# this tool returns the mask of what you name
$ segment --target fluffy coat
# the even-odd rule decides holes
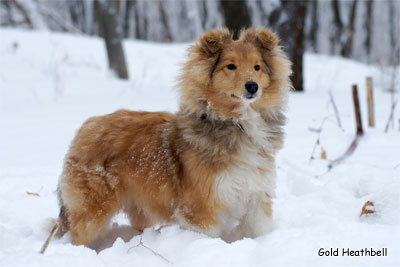
[[[88,119],[79,130],[72,143],[66,157],[59,185],[61,234],[69,230],[74,244],[88,246],[101,235],[113,215],[121,209],[128,215],[132,227],[140,231],[157,224],[177,223],[183,227],[230,240],[263,235],[272,229],[272,201],[275,184],[275,154],[282,146],[284,118],[283,112],[290,87],[290,64],[279,45],[277,36],[268,29],[249,29],[242,32],[239,40],[233,41],[228,30],[222,28],[204,34],[189,50],[188,59],[179,78],[180,108],[176,114],[160,112],[140,112],[121,110],[111,114]],[[245,84],[249,81],[257,82],[259,89],[255,98],[248,100],[245,96]],[[235,64],[235,69],[228,68],[228,64]]]

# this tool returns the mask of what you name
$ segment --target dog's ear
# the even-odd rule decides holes
[[[219,28],[212,31],[206,33],[202,36],[200,37],[199,42],[199,47],[201,52],[204,56],[211,57],[218,55],[222,51],[223,47],[223,45],[227,43],[232,41],[232,38],[230,33],[228,29],[224,28]]]
[[[269,29],[265,28],[261,29],[262,28],[252,28],[242,32],[240,36],[240,40],[242,40],[246,42],[250,42],[254,44],[262,50],[271,51],[278,45],[279,41],[279,40],[278,36]]]

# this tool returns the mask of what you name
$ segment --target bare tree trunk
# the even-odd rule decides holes
[[[304,91],[303,84],[303,56],[305,49],[305,18],[307,11],[307,1],[302,1],[293,1],[292,4],[294,4],[293,23],[292,27],[294,36],[294,44],[292,48],[292,56],[293,68],[292,83],[296,91]]]
[[[392,59],[390,63],[394,66],[396,66],[397,65],[400,58],[398,51],[398,43],[399,41],[397,37],[396,39],[396,21],[394,1],[389,1],[389,12],[390,30],[390,34],[391,50],[393,51],[393,55]]]
[[[2,0],[4,1],[0,1],[0,6],[3,6],[5,10],[6,11],[2,20],[2,25],[0,25],[1,26],[5,25],[6,26],[15,26],[16,24],[13,17],[12,18],[11,11],[11,1],[9,0]]]
[[[288,0],[281,0],[281,5],[271,12],[269,19],[270,26],[276,31],[278,32],[282,40],[282,43],[287,53],[293,64],[293,72],[291,79],[293,85],[296,91],[303,91],[303,55],[305,48],[306,35],[305,30],[305,19],[307,11],[308,0],[300,0],[296,1]]]
[[[338,46],[340,49],[341,47],[341,40],[343,29],[343,23],[341,17],[339,1],[337,0],[332,0],[331,5],[332,3],[333,14],[334,20],[335,30],[332,34],[330,40],[331,38],[331,44],[332,44],[331,48],[331,52],[332,54],[336,54]]]
[[[137,0],[133,0],[133,1],[135,4],[135,32],[136,36],[135,37],[136,39],[140,39],[142,35],[141,34],[140,28],[139,13],[137,5]]]
[[[159,9],[161,16],[162,23],[164,27],[165,31],[165,35],[168,42],[172,42],[172,36],[169,25],[168,24],[167,14],[166,13],[163,6],[163,0],[159,0]]]
[[[125,38],[129,38],[130,36],[130,24],[129,19],[130,21],[131,10],[133,6],[133,2],[131,1],[126,1],[125,4],[125,13],[123,26],[124,32],[124,36]]]
[[[347,33],[347,39],[342,49],[342,53],[341,51],[342,56],[346,57],[350,57],[352,52],[352,48],[354,33],[355,23],[355,19],[358,1],[359,0],[354,0],[352,4],[350,15],[349,23]]]
[[[365,45],[368,61],[369,63],[371,58],[370,52],[371,54],[371,46],[372,22],[372,15],[373,9],[372,11],[373,4],[373,0],[368,0],[365,2],[366,6],[366,21],[365,26],[366,34]]]
[[[278,8],[274,9],[270,14],[268,18],[268,22],[271,27],[276,28],[277,28],[280,17],[283,10],[283,9],[282,5],[284,4],[282,0],[281,0],[282,2],[281,6],[278,6]]]
[[[233,39],[238,39],[239,35],[241,29],[251,27],[251,21],[248,8],[246,2],[247,1],[239,0],[234,1],[228,0],[221,0],[221,6],[223,11],[223,15],[225,20],[225,24],[233,34]]]
[[[96,22],[96,31],[95,31],[99,37],[104,37],[104,34],[102,22],[102,8],[99,6],[101,5],[99,1],[97,0],[94,1],[94,7],[95,15],[94,17]]]
[[[207,9],[206,0],[202,0],[201,3],[200,7],[201,9],[201,24],[203,29],[206,29],[206,24],[208,17]]]
[[[74,1],[70,1],[66,2],[68,7],[72,23],[72,24],[82,32],[87,33],[85,25],[86,23],[86,15],[84,3],[82,0],[76,0]]]
[[[97,0],[99,8],[101,12],[101,24],[103,29],[104,37],[105,42],[107,51],[109,66],[118,76],[120,78],[124,79],[128,79],[128,73],[123,49],[122,44],[122,26],[118,24],[118,8],[119,2],[110,0],[102,2]]]
[[[314,52],[317,52],[318,42],[317,36],[318,30],[319,21],[318,16],[318,1],[316,0],[314,1],[310,1],[309,3],[311,10],[311,19],[312,25],[310,30],[309,39],[311,46]]]
[[[256,0],[257,7],[260,12],[260,14],[261,18],[260,16],[261,21],[268,21],[268,17],[269,17],[267,13],[264,9],[262,5],[262,0]]]

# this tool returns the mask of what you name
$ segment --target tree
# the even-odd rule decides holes
[[[310,32],[308,36],[310,46],[315,53],[317,50],[318,44],[318,40],[317,36],[319,25],[318,6],[318,1],[310,1],[309,4],[310,13],[311,19],[310,17],[311,23]]]
[[[71,19],[72,24],[80,30],[81,32],[88,33],[88,31],[86,23],[86,15],[85,5],[83,1],[84,0],[77,0],[73,1],[70,1],[66,2],[66,3],[68,7]]]
[[[331,47],[331,54],[335,54],[341,46],[341,40],[343,29],[343,24],[341,16],[340,8],[340,4],[338,0],[333,0],[331,1],[332,9],[333,13],[334,25],[335,30],[331,33],[331,38],[330,36],[332,46]]]
[[[305,51],[305,19],[307,11],[307,1],[302,1],[292,1],[294,12],[294,18],[292,21],[292,26],[294,42],[292,49],[291,57],[293,64],[293,68],[292,83],[296,91],[304,91],[303,84],[303,55]]]
[[[6,9],[5,16],[7,18],[9,25],[15,26],[13,25],[23,24],[32,29],[34,28],[33,25],[32,20],[30,16],[28,11],[26,10],[25,6],[16,0],[7,0],[3,1],[0,1],[2,6]],[[12,10],[14,6],[16,10],[17,10],[19,14],[23,19],[23,20],[24,21],[18,22],[14,19],[12,15]]]
[[[306,38],[305,27],[305,20],[307,12],[307,0],[300,0],[296,1],[286,0],[281,0],[281,5],[271,12],[269,20],[270,26],[277,31],[282,39],[282,42],[287,53],[293,64],[293,72],[291,79],[293,86],[296,91],[303,91],[303,54],[305,50],[305,42]]]
[[[225,22],[226,27],[233,33],[233,39],[238,39],[239,35],[241,29],[251,27],[251,21],[246,1],[239,0],[235,1],[225,0],[221,0],[221,5]]]
[[[118,19],[123,27],[124,37],[153,41],[190,42],[203,31],[207,31],[225,25],[235,33],[233,37],[237,38],[240,29],[251,25],[260,26],[268,26],[279,33],[286,50],[291,55],[297,29],[293,27],[291,20],[303,20],[294,12],[303,10],[292,7],[307,2],[306,24],[304,49],[318,53],[328,53],[336,55],[344,55],[351,58],[372,63],[391,63],[394,59],[399,60],[399,54],[394,55],[394,50],[399,49],[400,31],[400,1],[354,0],[343,1],[339,0],[301,0],[298,4],[296,0],[275,0],[271,1],[263,0],[156,0],[62,0],[52,1],[36,0],[32,1],[24,0],[0,0],[0,26],[39,29],[103,36],[101,28],[101,16],[97,10],[98,2],[113,1],[119,8]],[[280,30],[286,27],[294,30],[285,34]]]
[[[366,33],[365,44],[366,55],[368,58],[368,63],[370,60],[371,46],[372,40],[371,36],[372,30],[372,16],[373,8],[372,10],[373,4],[373,0],[368,0],[365,2],[366,6],[366,14],[365,29]]]
[[[125,59],[124,53],[122,45],[122,28],[118,22],[118,6],[119,2],[111,0],[101,1],[97,0],[97,7],[99,8],[100,20],[100,27],[104,35],[109,65],[110,69],[112,69],[116,73],[118,77],[124,79],[128,79],[128,72],[126,64]]]
[[[350,57],[351,56],[353,40],[354,36],[355,22],[356,13],[358,0],[353,0],[350,13],[349,22],[347,32],[347,36],[346,42],[345,42],[341,52],[342,56],[346,57]]]

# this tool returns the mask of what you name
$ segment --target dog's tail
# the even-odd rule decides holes
[[[67,232],[69,228],[68,221],[68,215],[64,206],[62,205],[60,209],[60,211],[58,219],[54,220],[52,226],[51,230],[47,239],[43,245],[40,251],[41,254],[44,254],[51,241],[55,234],[58,238],[60,238]]]

